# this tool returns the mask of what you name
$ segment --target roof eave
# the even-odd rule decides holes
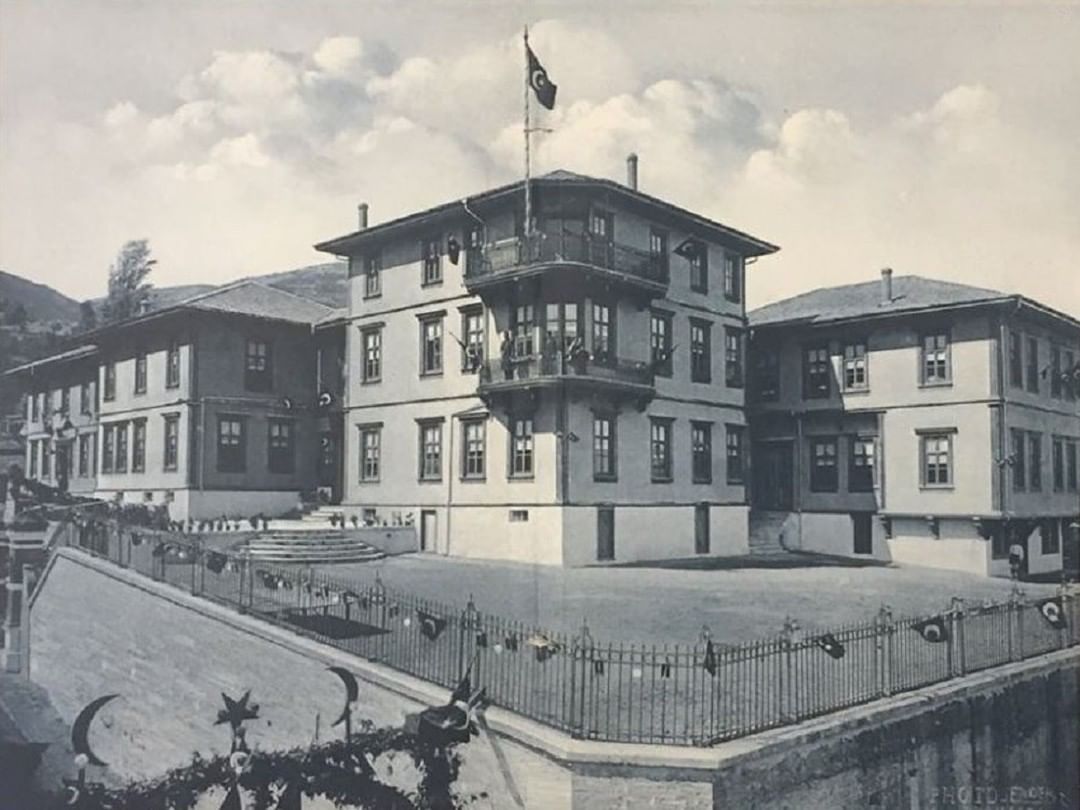
[[[933,311],[949,311],[996,306],[1007,303],[1015,302],[1020,296],[997,296],[997,297],[947,304],[930,304],[925,306],[900,310],[869,312],[856,315],[819,319],[814,316],[804,316],[760,323],[754,323],[752,312],[749,316],[749,327],[756,330],[786,327],[806,326],[811,328],[840,325],[847,323],[895,317],[903,317],[923,314]]]

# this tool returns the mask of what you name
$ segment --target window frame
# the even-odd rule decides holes
[[[689,274],[689,284],[691,291],[706,295],[709,290],[709,248],[705,242],[698,241],[696,250],[687,258]]]
[[[951,330],[946,328],[921,332],[919,336],[919,387],[947,387],[953,385],[952,345]],[[930,361],[934,363],[933,373],[928,373]],[[931,347],[927,346],[927,340],[933,340],[935,344]],[[941,364],[943,370],[939,376],[937,365]],[[938,339],[943,339],[944,346],[937,345]]]
[[[802,360],[803,388],[803,399],[828,399],[832,393],[832,357],[830,344],[826,341],[802,344],[801,348]],[[814,384],[819,377],[821,384]],[[818,357],[820,353],[824,353],[824,358]]]
[[[844,343],[841,350],[842,370],[841,385],[844,393],[861,392],[866,392],[870,391],[869,366],[870,353],[867,339],[861,339],[851,340]],[[854,376],[861,370],[862,377],[861,381],[848,382],[849,372]],[[861,347],[862,355],[857,353]]]
[[[745,330],[739,327],[724,326],[724,343],[725,387],[741,389],[745,387]],[[734,338],[734,346],[731,345]]]
[[[612,366],[617,364],[616,342],[617,338],[617,307],[606,301],[592,300],[591,305],[591,320],[590,324],[591,346],[594,362],[600,365]],[[598,317],[600,313],[604,313],[604,317]]]
[[[1027,451],[1026,430],[1019,428],[1010,428],[1010,449],[1012,488],[1014,492],[1024,492],[1027,487]]]
[[[710,384],[712,380],[712,353],[711,348],[712,322],[699,318],[691,317],[689,321],[690,339],[690,376],[691,382]]]
[[[229,474],[246,473],[247,469],[247,432],[246,417],[232,414],[218,414],[218,419],[215,444],[216,452],[216,471]],[[237,429],[235,433],[230,430],[227,434],[222,430],[226,424],[236,425]],[[228,437],[228,442],[222,441]]]
[[[741,303],[743,299],[743,277],[745,265],[745,258],[738,254],[731,253],[725,250],[724,255],[724,298],[735,303]]]
[[[108,361],[103,364],[103,386],[102,397],[103,401],[115,401],[116,397],[116,361]]]
[[[1028,470],[1029,492],[1042,492],[1042,433],[1037,431],[1028,431],[1027,443],[1028,447],[1028,460],[1029,466]]]
[[[147,418],[132,419],[131,456],[131,473],[144,473],[146,469],[147,427]]]
[[[709,421],[691,420],[690,424],[691,448],[691,479],[694,484],[711,484],[713,480],[713,454],[712,431],[713,423]]]
[[[1050,347],[1049,376],[1050,374],[1050,397],[1054,399],[1063,399],[1063,386],[1061,365],[1062,363],[1062,347],[1051,342]]]
[[[1065,455],[1066,437],[1058,435],[1051,435],[1051,488],[1054,493],[1062,493],[1066,491],[1065,483],[1066,479],[1065,468]]]
[[[1080,492],[1080,481],[1078,481],[1078,455],[1080,452],[1080,440],[1073,437],[1066,437],[1065,457],[1066,475],[1066,491],[1072,493]]]
[[[421,241],[421,268],[422,272],[421,283],[422,288],[441,285],[443,281],[442,262],[442,240],[438,237],[428,237]]]
[[[1056,518],[1049,518],[1040,522],[1040,551],[1042,555],[1047,556],[1060,554],[1062,550],[1062,521]]]
[[[485,481],[487,476],[487,416],[477,418],[461,418],[461,438],[460,479],[464,481]],[[479,439],[470,438],[470,430],[477,430]],[[471,445],[477,443],[479,448],[475,453]]]
[[[666,275],[670,270],[669,249],[669,231],[655,226],[650,226],[649,237],[649,255],[653,267]]]
[[[174,472],[178,470],[179,454],[180,414],[163,414],[163,455],[162,460],[163,472]]]
[[[814,493],[836,493],[840,492],[839,459],[839,437],[835,435],[821,436],[809,436],[809,459],[810,469],[809,492]],[[831,459],[831,464],[820,464],[818,459]],[[819,454],[818,447],[832,451]]]
[[[382,423],[356,425],[358,429],[359,455],[359,483],[364,484],[380,483],[381,479],[381,473]],[[375,438],[373,442],[368,442],[371,437]]]
[[[381,277],[382,271],[382,253],[378,251],[363,258],[363,296],[364,300],[381,297],[382,293]]]
[[[956,429],[930,429],[917,432],[919,443],[920,489],[929,490],[955,490]],[[946,481],[935,480],[931,481],[931,477],[940,478],[940,461],[935,467],[934,477],[930,475],[929,456],[929,444],[933,441],[946,441],[944,453],[946,460]],[[938,448],[935,452],[936,457],[940,458],[942,451]]]
[[[417,419],[418,453],[418,482],[441,482],[443,478],[443,427],[444,421],[443,417]],[[427,431],[436,431],[437,440],[434,444],[428,443]],[[434,467],[429,467],[429,459],[434,459]],[[435,451],[430,455],[428,451],[429,447],[434,447]]]
[[[1028,393],[1039,394],[1039,378],[1040,374],[1039,363],[1039,359],[1040,349],[1038,337],[1031,335],[1026,335],[1025,346],[1025,363],[1026,367],[1025,382],[1025,389]]]
[[[179,388],[181,380],[181,364],[180,345],[179,341],[174,339],[169,344],[166,354],[166,374],[165,389],[171,389]]]
[[[286,418],[268,418],[267,423],[267,472],[285,475],[294,474],[296,469],[296,425],[295,420]]]
[[[874,493],[877,483],[877,437],[854,434],[847,437],[848,453],[847,489],[848,493]],[[869,469],[869,479],[865,480],[866,474],[859,471]],[[860,448],[869,448],[869,452],[859,452]]]
[[[115,455],[113,463],[113,470],[114,474],[126,474],[129,470],[129,452],[130,448],[128,432],[128,421],[121,421],[114,423],[115,433]]]
[[[671,378],[674,370],[673,355],[673,334],[674,314],[664,310],[654,309],[650,311],[649,339],[651,365],[656,376]],[[659,355],[663,353],[664,361],[659,363]],[[661,331],[655,328],[660,324],[664,325]]]
[[[729,423],[725,425],[725,480],[730,485],[746,485],[746,441],[747,429],[745,425]]]
[[[445,358],[445,342],[444,313],[418,315],[420,343],[420,368],[419,373],[422,378],[435,377],[441,376],[444,372]],[[430,327],[437,327],[434,344],[436,354],[429,358],[428,331]],[[429,367],[429,359],[437,362]]]
[[[273,356],[272,341],[261,337],[246,337],[245,342],[244,367],[244,391],[259,393],[268,393],[274,391]],[[261,365],[261,368],[253,367],[253,360],[256,366]],[[263,351],[258,351],[261,346]]]
[[[133,395],[138,396],[146,394],[148,382],[148,357],[145,349],[139,348],[134,356],[133,387]]]
[[[651,483],[672,483],[674,479],[674,428],[675,418],[669,417],[649,416],[650,426],[649,439],[650,479]],[[657,448],[663,449],[663,457],[658,464]]]
[[[535,478],[535,425],[533,415],[529,414],[512,414],[509,420],[508,443],[508,462],[507,475],[510,480],[526,480]],[[528,433],[519,435],[524,438],[525,444],[524,448],[519,452],[519,440],[518,425],[528,423]],[[519,470],[519,460],[524,462]]]
[[[78,435],[77,444],[77,449],[78,461],[77,465],[78,477],[83,478],[89,477],[90,471],[93,467],[92,459],[91,440],[95,434],[89,433],[83,433]]]
[[[100,457],[100,475],[113,474],[113,467],[115,459],[116,434],[115,427],[115,423],[102,424],[102,451]]]
[[[383,354],[382,349],[383,343],[382,339],[383,327],[380,325],[361,327],[361,384],[374,384],[382,381],[381,372],[383,364],[382,360]],[[373,374],[372,366],[376,367]],[[374,359],[371,358],[374,351]]]
[[[617,436],[617,414],[612,412],[593,412],[592,442],[593,470],[593,480],[599,482],[616,482],[618,477],[617,454],[618,443]],[[598,427],[607,424],[607,435],[598,432]],[[602,469],[600,462],[606,458],[608,464],[608,469]]]
[[[1009,382],[1011,388],[1024,389],[1024,337],[1022,332],[1014,329],[1009,329],[1008,354],[1007,358],[1009,373]]]
[[[463,374],[478,374],[483,367],[486,360],[486,319],[483,305],[460,308],[461,322],[462,342],[464,346],[461,351],[461,369]],[[474,319],[479,325],[478,329],[473,328]],[[471,360],[469,350],[470,348],[474,350]]]

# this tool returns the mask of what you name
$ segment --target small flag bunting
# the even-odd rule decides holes
[[[1037,608],[1041,616],[1055,629],[1061,630],[1066,628],[1067,624],[1063,609],[1063,603],[1060,595],[1042,600],[1036,603]]]
[[[447,237],[447,255],[452,265],[458,265],[461,251],[461,245],[457,238],[452,234]]]
[[[701,255],[703,245],[700,241],[692,237],[689,237],[681,242],[675,247],[673,252],[683,258],[690,260],[697,258]]]
[[[445,629],[447,623],[445,619],[422,609],[417,609],[417,617],[420,623],[420,629],[422,634],[428,639],[433,641],[437,639]]]
[[[912,626],[926,641],[933,643],[941,643],[949,640],[949,633],[944,620],[941,616],[937,616],[914,623]]]
[[[703,663],[703,667],[711,676],[715,676],[717,671],[717,663],[714,649],[712,641],[708,640],[706,643],[705,652]]]
[[[843,658],[845,654],[845,646],[840,642],[829,632],[813,638],[814,643],[830,656],[835,659]]]

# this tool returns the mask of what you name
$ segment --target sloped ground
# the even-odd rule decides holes
[[[570,569],[445,558],[428,555],[406,555],[368,564],[327,566],[321,569],[336,579],[371,584],[377,571],[387,587],[447,603],[464,605],[471,595],[479,611],[575,634],[586,619],[594,640],[654,643],[696,643],[703,624],[708,624],[715,640],[726,643],[748,641],[776,634],[790,615],[806,630],[872,620],[883,603],[889,605],[896,616],[926,615],[947,608],[953,595],[978,602],[1008,600],[1012,582],[937,569],[912,567],[847,567],[811,566],[792,568],[747,567],[722,570],[684,570],[661,567],[603,567]],[[1055,585],[1022,583],[1028,596],[1053,593]]]

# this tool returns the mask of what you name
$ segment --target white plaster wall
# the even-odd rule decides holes
[[[863,559],[890,559],[891,553],[877,516],[871,518],[872,540],[872,552],[868,554],[854,554],[854,528],[851,514],[845,513],[819,513],[805,512],[795,516],[791,530],[785,535],[785,539],[793,534],[799,538],[797,547],[804,551]]]
[[[940,538],[934,538],[925,522],[917,520],[893,520],[893,538],[887,541],[893,561],[897,563],[964,571],[982,576],[990,575],[990,542],[981,538],[971,521],[953,520],[940,520]]]

